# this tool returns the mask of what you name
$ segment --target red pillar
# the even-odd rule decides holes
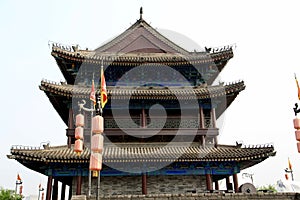
[[[206,174],[206,186],[208,191],[209,191],[213,190],[212,185],[212,179],[211,174]]]
[[[142,174],[142,194],[147,194],[147,178],[146,174]]]
[[[234,190],[237,194],[239,190],[238,179],[237,174],[233,174],[233,176]]]
[[[65,196],[66,184],[64,183],[62,183],[61,192],[61,200],[65,200]]]
[[[47,186],[46,199],[47,200],[51,200],[52,187],[52,183],[53,177],[52,176],[48,176]]]
[[[76,188],[76,195],[81,195],[81,192],[82,178],[80,174],[78,177],[77,175],[76,183],[77,181]]]
[[[53,189],[52,194],[52,200],[58,200],[58,180],[54,179]]]

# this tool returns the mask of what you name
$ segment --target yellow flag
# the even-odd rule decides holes
[[[107,95],[106,84],[103,68],[103,66],[101,66],[101,83],[100,85],[101,89],[100,87],[101,95],[101,108],[105,108],[104,107],[107,102]]]
[[[288,159],[288,166],[291,171],[292,169],[292,165],[289,158]]]
[[[300,101],[300,89],[299,84],[295,73],[295,78],[298,91],[298,98]]]

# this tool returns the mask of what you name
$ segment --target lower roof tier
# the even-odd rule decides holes
[[[112,143],[104,146],[103,157],[103,164],[116,163],[131,163],[142,162],[140,163],[155,162],[159,163],[166,162],[230,162],[232,161],[241,163],[240,168],[241,170],[254,165],[276,154],[272,145],[245,147],[229,145],[208,146],[202,147],[197,143],[188,144],[180,143],[174,143],[170,144],[160,143]],[[88,148],[84,148],[83,152],[79,156],[74,152],[73,145],[70,149],[66,146],[54,146],[52,147],[47,145],[43,148],[39,148],[16,146],[11,147],[11,154],[7,157],[22,162],[26,161],[30,162],[55,163],[89,163],[90,159],[90,151]]]

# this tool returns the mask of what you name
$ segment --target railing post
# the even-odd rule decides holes
[[[200,123],[199,125],[200,129],[204,129],[205,128],[204,117],[203,109],[201,106],[199,109],[199,123]],[[205,147],[205,136],[203,135],[201,135],[201,146]]]
[[[217,128],[216,116],[215,109],[216,108],[212,108],[211,110],[211,114],[212,128]],[[217,147],[218,143],[217,136],[215,136],[214,139],[214,146]]]
[[[142,128],[146,128],[146,115],[145,110],[146,109],[142,108],[141,119],[141,126]]]

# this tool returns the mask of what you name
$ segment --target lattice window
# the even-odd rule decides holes
[[[105,118],[104,120],[104,124],[105,128],[139,128],[140,126],[140,118],[133,118],[129,119],[123,118],[118,118],[114,119],[110,118]],[[134,123],[131,122],[133,121]]]

